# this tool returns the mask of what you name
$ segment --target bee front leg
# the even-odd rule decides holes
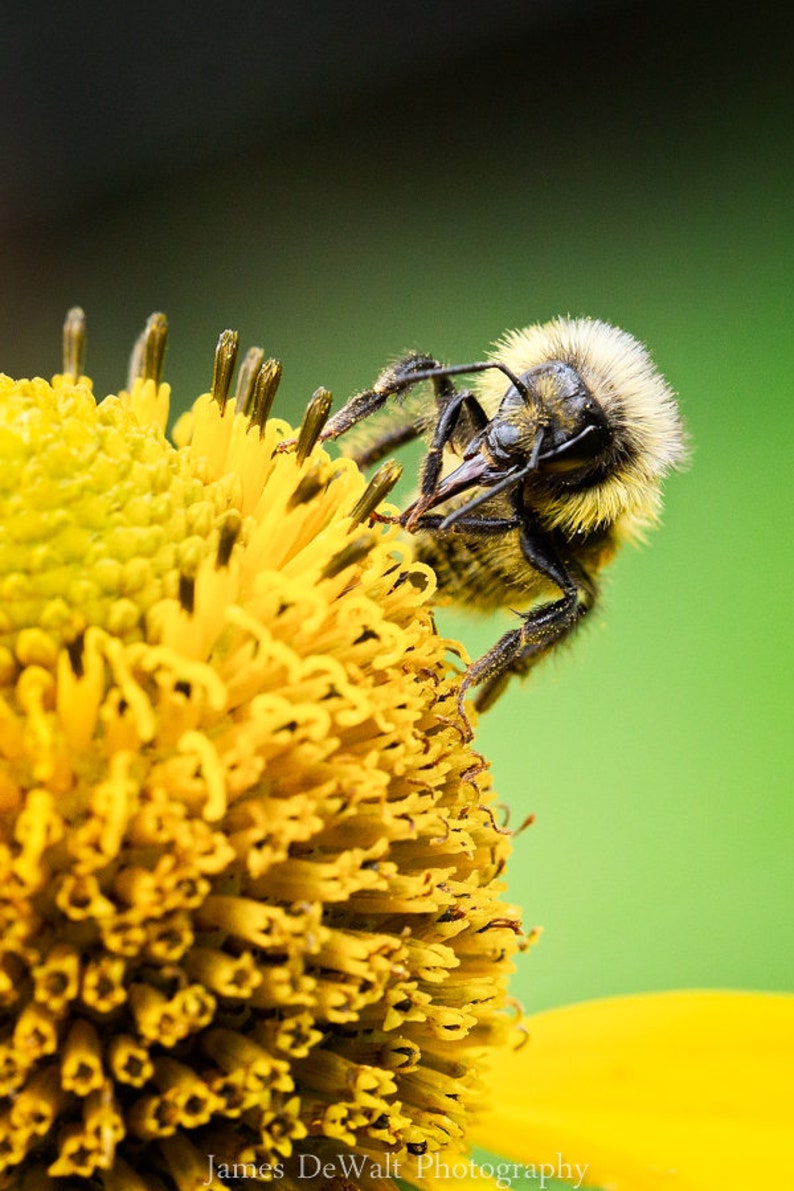
[[[416,353],[399,360],[381,373],[372,389],[353,395],[346,403],[326,424],[320,437],[322,441],[336,439],[382,408],[390,397],[399,396],[422,381],[430,381],[433,386],[438,415],[430,448],[422,469],[421,490],[423,495],[435,488],[441,468],[443,449],[447,443],[457,446],[467,441],[475,431],[486,424],[488,418],[470,391],[459,394],[449,378],[449,368],[431,357]],[[393,426],[365,446],[353,451],[351,455],[360,466],[367,467],[379,461],[393,450],[424,434],[432,423],[432,418],[425,413],[417,419]],[[464,408],[465,414],[461,420],[460,414]]]
[[[328,420],[321,434],[321,441],[334,440],[346,433],[363,420],[380,410],[390,397],[401,393],[426,378],[428,371],[434,374],[442,367],[433,357],[416,354],[404,357],[382,371],[372,388],[352,395],[341,409]],[[400,428],[407,433],[407,437],[401,439],[400,444],[418,436],[422,432],[419,426],[411,433],[413,427]]]
[[[405,512],[407,528],[415,529],[425,510],[433,506],[437,494],[447,446],[460,450],[468,444],[476,430],[482,429],[487,423],[487,417],[479,402],[470,390],[455,391],[447,379],[444,386],[440,381],[436,385],[436,399],[440,411],[420,474],[419,496],[410,509]]]

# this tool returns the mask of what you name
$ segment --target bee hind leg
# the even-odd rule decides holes
[[[478,712],[483,712],[492,706],[502,694],[513,675],[525,675],[558,644],[575,631],[592,605],[594,593],[575,589],[561,599],[520,614],[521,624],[503,635],[487,653],[469,666],[462,680],[458,698],[459,708],[462,713],[465,696],[471,687],[477,687],[474,704]]]
[[[513,674],[525,675],[554,647],[574,632],[597,598],[597,587],[594,575],[578,565],[563,560],[550,537],[534,526],[517,493],[514,497],[514,510],[519,524],[519,542],[523,557],[531,570],[545,576],[561,590],[561,598],[532,607],[529,611],[520,614],[520,625],[504,634],[485,655],[469,667],[461,685],[458,705],[462,708],[466,691],[473,686],[479,687],[474,702],[478,711],[484,711],[496,702]]]

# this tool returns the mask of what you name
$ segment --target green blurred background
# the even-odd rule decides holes
[[[502,330],[568,312],[613,320],[645,340],[679,394],[694,444],[693,466],[668,485],[664,526],[642,551],[626,551],[609,573],[603,607],[575,645],[506,696],[483,721],[477,737],[516,825],[531,811],[536,824],[516,838],[510,894],[545,934],[521,965],[514,986],[530,1010],[613,993],[687,986],[789,988],[794,940],[792,849],[791,521],[792,517],[792,126],[784,12],[775,9],[605,3],[337,4],[195,6],[143,0],[135,5],[6,6],[0,311],[0,367],[16,375],[57,370],[62,313],[79,302],[90,317],[89,370],[103,393],[123,383],[130,344],[150,310],[165,309],[172,329],[166,373],[181,404],[207,387],[216,333],[230,325],[285,361],[279,412],[296,418],[315,386],[325,384],[342,400],[403,349],[419,347],[456,362],[477,359]],[[485,650],[510,621],[440,620],[443,632],[460,632],[473,656]]]

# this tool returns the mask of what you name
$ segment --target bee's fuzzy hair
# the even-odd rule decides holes
[[[594,487],[552,499],[542,510],[551,525],[570,533],[612,525],[622,537],[635,537],[659,518],[661,481],[670,470],[682,465],[687,459],[686,438],[673,393],[656,368],[646,348],[629,334],[600,320],[561,318],[511,332],[500,338],[489,358],[505,364],[518,376],[547,361],[558,360],[573,366],[599,403],[615,436],[617,464],[611,474]],[[498,370],[490,370],[477,377],[476,389],[487,412],[492,417],[505,391],[505,378]]]

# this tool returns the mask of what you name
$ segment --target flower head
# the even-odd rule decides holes
[[[67,321],[64,372],[51,381],[0,379],[0,1163],[8,1187],[38,1176],[89,1178],[114,1191],[205,1186],[211,1154],[216,1187],[235,1184],[223,1167],[289,1174],[299,1156],[461,1153],[477,1106],[484,1055],[508,1035],[506,981],[519,940],[514,911],[500,901],[508,840],[494,820],[486,765],[463,741],[456,703],[459,680],[427,605],[435,579],[391,529],[367,518],[394,478],[382,472],[368,488],[355,466],[314,447],[327,400],[321,392],[304,420],[296,453],[277,450],[291,428],[267,416],[281,368],[253,351],[241,366],[235,399],[229,397],[237,339],[221,336],[212,388],[176,426],[176,447],[164,437],[170,390],[160,380],[166,323],[156,315],[138,346],[129,390],[97,402],[81,367],[82,322],[74,312]]]

